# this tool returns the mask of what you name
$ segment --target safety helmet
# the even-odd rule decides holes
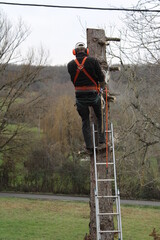
[[[75,49],[84,48],[85,48],[85,44],[83,42],[79,42],[75,45]]]
[[[84,46],[86,45],[82,42],[78,42],[75,46],[75,50],[74,48],[72,52],[74,56],[75,55],[77,54],[77,50],[80,49],[85,49],[85,52],[88,56],[89,54],[89,49]]]

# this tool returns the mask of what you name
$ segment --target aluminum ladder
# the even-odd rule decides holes
[[[123,240],[122,233],[121,211],[120,206],[120,196],[119,191],[117,188],[116,169],[115,155],[114,144],[113,125],[111,122],[111,129],[107,131],[109,135],[110,134],[111,134],[110,139],[111,137],[111,144],[110,148],[112,149],[112,162],[108,162],[108,166],[109,168],[111,164],[113,167],[113,179],[98,179],[98,175],[97,166],[100,165],[104,165],[104,167],[106,167],[106,163],[104,162],[97,162],[96,152],[97,147],[96,146],[95,133],[98,131],[95,131],[94,123],[93,125],[92,123],[93,136],[94,156],[95,179],[95,200],[96,220],[96,224],[97,240],[101,240],[101,234],[114,233],[118,233],[118,240]],[[116,216],[117,222],[117,229],[115,230],[103,230],[103,232],[100,228],[100,216],[106,216],[109,215]],[[100,213],[99,208],[99,203],[102,198],[108,198],[115,199],[116,211],[115,213]],[[99,194],[98,187],[98,183],[101,182],[106,182],[109,181],[114,182],[115,189],[114,190],[115,194],[110,196],[100,196]]]

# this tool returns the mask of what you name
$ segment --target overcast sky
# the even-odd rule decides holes
[[[0,9],[4,11],[7,16],[13,23],[18,21],[20,17],[28,27],[29,25],[31,33],[23,45],[23,53],[31,47],[37,48],[42,45],[44,49],[49,51],[49,65],[63,65],[68,63],[73,58],[72,50],[77,42],[82,41],[86,44],[86,28],[100,28],[105,30],[107,36],[112,36],[119,37],[119,31],[121,30],[122,26],[121,18],[123,14],[119,12],[111,11],[86,10],[74,9],[43,8],[41,7],[24,7],[20,6],[0,5]],[[4,2],[11,2],[43,4],[58,5],[82,6],[97,7],[125,7],[123,8],[131,7],[136,4],[138,0],[9,0]]]

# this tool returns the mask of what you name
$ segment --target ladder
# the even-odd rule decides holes
[[[115,155],[114,144],[113,125],[111,122],[111,126],[110,130],[107,130],[108,134],[111,134],[110,139],[111,137],[111,145],[110,147],[112,151],[112,162],[109,162],[107,163],[108,167],[113,166],[113,179],[107,179],[109,178],[103,179],[99,179],[98,176],[98,166],[100,165],[106,167],[106,163],[104,162],[97,162],[97,158],[96,154],[97,150],[95,136],[95,132],[96,134],[94,123],[92,125],[93,136],[94,156],[95,179],[95,200],[96,220],[96,224],[97,240],[101,240],[101,235],[104,234],[114,233],[118,233],[118,240],[123,240],[122,233],[121,211],[120,206],[120,196],[119,191],[117,188],[116,169]],[[107,230],[107,229],[102,231],[100,228],[101,219],[100,216],[116,216],[117,222],[117,229],[115,230]],[[100,212],[99,208],[99,204],[102,198],[104,199],[106,198],[111,199],[115,199],[116,210],[115,214],[114,212],[110,213],[105,212],[101,213]],[[100,196],[99,194],[99,190],[98,188],[99,182],[110,182],[114,182],[115,189],[114,187],[114,194],[105,196]]]

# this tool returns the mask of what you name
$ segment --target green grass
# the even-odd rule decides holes
[[[74,202],[52,201],[48,201],[20,199],[12,198],[11,199],[5,198],[0,198],[0,240],[37,240],[83,240],[85,233],[88,232],[89,216],[89,207],[88,203]],[[138,207],[122,206],[121,210],[122,212],[123,238],[125,240],[151,240],[154,238],[149,237],[149,233],[151,233],[154,226],[160,234],[160,208]]]
[[[154,239],[148,235],[153,231],[154,226],[159,234],[160,232],[160,208],[158,207],[152,207],[154,208],[149,207],[127,206],[123,206],[121,212],[122,210],[122,223],[124,240],[151,240]]]
[[[22,129],[27,132],[36,133],[39,131],[38,128],[39,127],[31,127],[26,125],[28,124],[24,124],[20,123],[18,125],[16,124],[8,124],[6,128],[8,132],[13,133],[17,128],[18,127]]]
[[[83,239],[84,235],[88,229],[88,219],[89,213],[88,204],[84,203],[65,202],[53,201],[26,200],[18,199],[9,199],[0,199],[0,239],[7,240],[25,240],[23,239],[34,240],[36,239],[41,240],[43,239],[48,240],[79,240]]]

